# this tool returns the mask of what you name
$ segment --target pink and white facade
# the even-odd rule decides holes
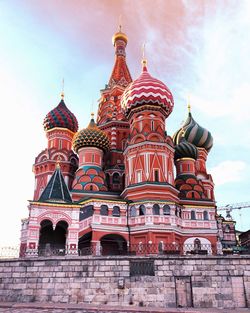
[[[214,185],[211,175],[206,172],[206,161],[213,142],[211,134],[197,123],[190,112],[184,125],[171,137],[165,128],[165,123],[174,108],[174,100],[171,92],[164,83],[155,78],[148,72],[146,60],[142,62],[142,74],[133,81],[126,63],[126,54],[127,36],[120,31],[113,36],[115,51],[115,64],[109,82],[101,93],[96,125],[93,115],[87,128],[78,131],[78,124],[75,116],[66,106],[63,94],[60,104],[47,114],[44,121],[44,127],[48,141],[48,147],[37,156],[33,169],[35,176],[34,198],[29,204],[29,217],[22,221],[21,254],[43,255],[53,250],[65,254],[120,254],[126,252],[140,254],[144,247],[154,247],[152,251],[162,253],[175,250],[181,253],[191,253],[195,250],[206,250],[208,254],[220,252],[220,244],[214,194]]]

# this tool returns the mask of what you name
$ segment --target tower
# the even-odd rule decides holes
[[[75,134],[73,140],[73,144],[74,150],[78,153],[79,159],[79,166],[76,172],[74,180],[72,186],[72,192],[94,191],[107,191],[107,188],[105,179],[105,175],[103,171],[103,158],[104,152],[108,152],[110,145],[109,140],[107,136],[103,131],[99,129],[94,120],[94,116],[92,113],[92,117],[89,124],[87,128],[82,130]]]
[[[211,175],[207,174],[206,165],[207,156],[213,145],[213,138],[210,132],[204,128],[199,125],[194,119],[191,113],[190,106],[189,104],[188,112],[188,116],[185,122],[181,128],[173,135],[173,140],[177,148],[181,142],[185,141],[186,143],[185,145],[190,147],[190,144],[194,145],[197,149],[197,157],[195,163],[195,173],[193,173],[199,181],[199,184],[203,186],[204,192],[203,197],[212,201],[214,201],[214,186]],[[179,147],[177,150],[181,148]]]
[[[45,188],[56,167],[57,160],[60,160],[61,168],[62,173],[69,188],[71,187],[75,171],[77,169],[78,161],[77,155],[72,150],[72,140],[74,135],[78,129],[78,123],[76,118],[72,112],[67,107],[64,101],[64,95],[62,92],[60,103],[46,115],[43,124],[46,135],[48,141],[47,148],[42,151],[36,158],[33,167],[35,177],[34,200],[38,200],[41,194]]]
[[[110,151],[106,158],[105,174],[109,190],[112,191],[121,192],[124,187],[124,167],[123,150],[125,146],[129,131],[129,125],[122,109],[120,101],[125,88],[130,84],[132,80],[126,61],[126,49],[128,38],[121,30],[121,25],[119,31],[114,34],[112,40],[115,50],[115,63],[108,83],[102,91],[101,89],[101,97],[99,103],[97,122],[98,126],[106,133],[110,141]]]
[[[174,158],[174,149],[171,137],[167,136],[165,130],[165,120],[173,110],[174,102],[172,94],[165,84],[150,75],[147,69],[146,59],[142,60],[142,74],[128,86],[123,95],[122,100],[122,104],[127,118],[129,122],[130,130],[127,146],[124,151],[126,174],[126,187],[122,194],[122,196],[130,200],[137,199],[137,200],[148,199],[159,199],[163,198],[168,200],[177,201],[178,191],[172,187],[174,176],[173,160]]]

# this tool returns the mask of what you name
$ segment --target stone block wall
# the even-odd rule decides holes
[[[176,307],[216,307],[223,308],[250,307],[250,257],[244,256],[229,256],[225,257],[211,256],[204,256],[158,257],[72,257],[61,257],[0,260],[0,301],[35,302],[33,301],[46,302],[84,303],[133,306]],[[136,262],[136,268],[132,268]]]

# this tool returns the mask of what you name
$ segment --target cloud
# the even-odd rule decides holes
[[[189,80],[183,91],[184,97],[188,92],[189,87],[191,91],[191,95],[192,105],[202,112],[211,116],[218,117],[233,117],[237,122],[250,121],[249,95],[250,85],[250,74],[249,70],[250,64],[250,48],[247,37],[250,31],[250,9],[249,1],[231,1],[230,6],[225,6],[225,2],[218,2],[214,10],[207,6],[201,23],[191,25],[188,34],[188,39],[196,48],[190,53]]]
[[[216,186],[222,185],[227,183],[238,182],[244,179],[244,175],[247,165],[245,162],[238,160],[235,161],[229,160],[220,163],[216,166],[210,169],[210,172],[213,178],[214,182]]]

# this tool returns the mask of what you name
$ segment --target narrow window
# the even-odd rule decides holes
[[[194,250],[201,250],[201,242],[197,237],[194,241]]]
[[[112,177],[112,183],[115,184],[119,184],[120,182],[120,177],[118,173],[114,173]]]
[[[204,220],[208,220],[209,219],[208,214],[208,213],[209,212],[205,211],[203,213],[203,218]]]
[[[62,149],[62,140],[60,138],[59,143],[59,149]]]
[[[120,216],[120,210],[119,206],[114,206],[113,208],[112,215],[118,217]]]
[[[154,180],[157,182],[159,182],[159,170],[155,170],[154,173]]]
[[[142,171],[137,171],[137,181],[139,184],[142,180]]]
[[[140,205],[139,208],[139,215],[145,215],[146,213],[146,207],[144,205]]]
[[[154,204],[153,207],[153,215],[160,215],[160,208],[158,204]]]
[[[135,217],[136,215],[136,211],[137,213],[136,208],[137,207],[133,206],[130,208],[130,215],[131,217]]]
[[[195,211],[191,211],[191,220],[196,220],[196,218]]]
[[[102,205],[101,204],[100,215],[107,216],[108,216],[108,206],[106,205]]]
[[[154,121],[152,119],[151,121],[151,130],[154,131],[155,129]]]
[[[168,205],[164,205],[163,208],[163,214],[166,215],[170,215],[170,206]]]

